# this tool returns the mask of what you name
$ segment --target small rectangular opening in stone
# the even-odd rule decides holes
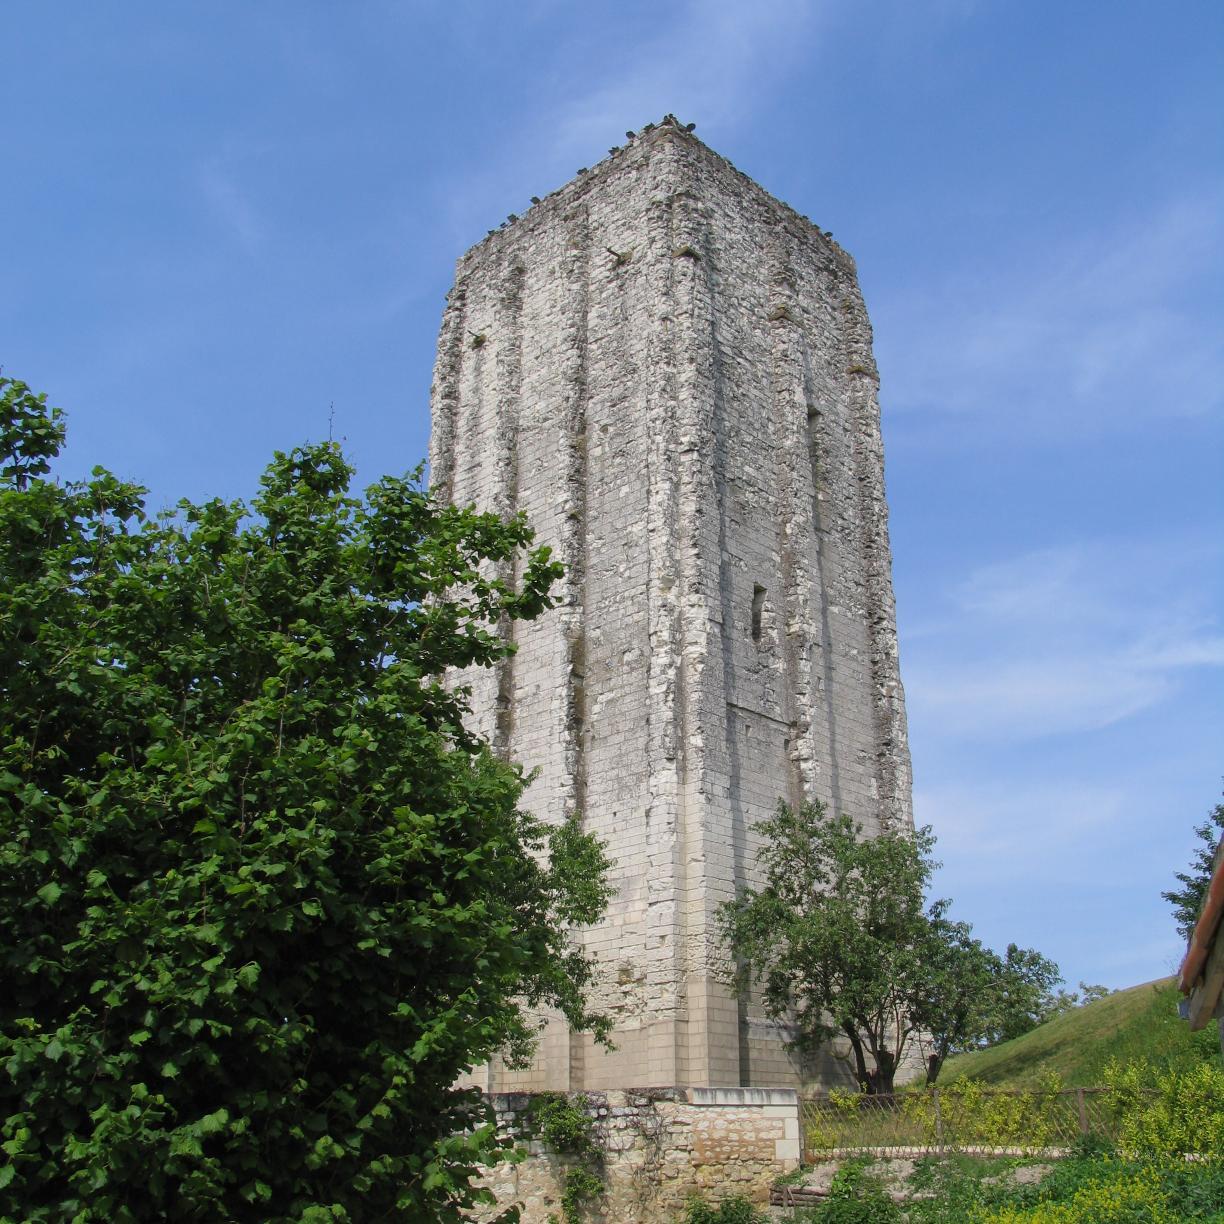
[[[752,637],[755,642],[760,642],[762,633],[762,621],[766,590],[763,586],[754,583],[751,614],[751,629]]]

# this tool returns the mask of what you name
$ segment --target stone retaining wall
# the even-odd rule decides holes
[[[593,1120],[593,1137],[601,1158],[586,1165],[601,1176],[605,1189],[602,1198],[588,1205],[585,1218],[592,1221],[670,1224],[683,1209],[687,1197],[699,1193],[713,1202],[737,1193],[765,1205],[774,1180],[798,1166],[801,1154],[799,1099],[794,1090],[739,1088],[663,1088],[569,1094],[570,1102],[582,1105]],[[553,1214],[560,1218],[560,1199],[566,1172],[577,1162],[551,1152],[530,1135],[531,1094],[504,1093],[491,1096],[501,1129],[514,1136],[529,1153],[523,1162],[496,1167],[485,1181],[499,1199],[497,1208],[485,1208],[472,1218],[486,1222],[513,1203],[521,1204],[523,1224],[545,1224]]]

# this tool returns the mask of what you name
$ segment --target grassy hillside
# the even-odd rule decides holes
[[[1003,1088],[1031,1084],[1046,1072],[1055,1071],[1068,1087],[1099,1085],[1105,1065],[1112,1056],[1126,1062],[1142,1058],[1163,1069],[1221,1057],[1215,1022],[1193,1035],[1177,1013],[1178,992],[1173,978],[1166,978],[1113,993],[1103,999],[1068,1012],[1011,1041],[948,1059],[938,1081],[943,1085],[961,1077],[972,1077]]]

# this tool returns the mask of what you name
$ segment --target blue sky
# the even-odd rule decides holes
[[[102,463],[150,486],[155,501],[249,494],[272,449],[327,436],[330,411],[364,479],[413,466],[426,452],[432,347],[455,259],[490,228],[598,160],[626,131],[673,111],[741,169],[828,230],[855,256],[877,336],[902,651],[914,756],[916,812],[940,837],[940,888],[988,942],[1034,945],[1060,962],[1067,977],[1122,986],[1171,972],[1181,953],[1160,892],[1190,857],[1193,827],[1220,798],[1224,762],[1224,480],[1224,243],[1224,7],[1214,0],[1098,5],[1022,0],[756,0],[752,3],[393,3],[389,0],[37,5],[0,0],[0,123],[6,182],[0,197],[0,362],[69,412],[68,474]]]

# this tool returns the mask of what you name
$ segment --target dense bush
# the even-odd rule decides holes
[[[889,1195],[878,1178],[871,1175],[868,1169],[870,1162],[864,1159],[848,1161],[834,1176],[827,1201],[808,1212],[807,1218],[814,1224],[890,1224],[903,1218],[899,1208]]]
[[[1175,1224],[1184,1220],[1224,1224],[1224,1070],[1218,1062],[1158,1073],[1145,1063],[1110,1067],[1104,1107],[1112,1111],[1116,1140],[1098,1135],[1081,1136],[1068,1157],[1025,1169],[1021,1159],[984,1160],[961,1154],[918,1161],[909,1179],[904,1218],[911,1224]],[[960,1082],[941,1091],[944,1133],[949,1142],[1035,1149],[1050,1145],[1067,1098],[1057,1099],[1055,1082],[1018,1096],[993,1096],[977,1084]],[[804,1217],[825,1224],[864,1224],[896,1218],[860,1160],[848,1162],[835,1178],[831,1199]],[[934,1132],[931,1095],[917,1093],[904,1100],[899,1112],[931,1142]],[[837,1097],[831,1115],[873,1126],[872,1116],[859,1120],[866,1097]]]
[[[1118,1148],[1130,1156],[1172,1157],[1188,1153],[1224,1160],[1224,1069],[1217,1060],[1155,1075],[1145,1063],[1113,1064],[1107,1067],[1105,1078],[1118,1119]]]
[[[1056,1076],[1047,1075],[1036,1088],[1003,1093],[993,1091],[979,1081],[968,1079],[956,1080],[940,1090],[940,1132],[943,1144],[977,1147],[1040,1149],[1051,1145],[1059,1136],[1060,1082]],[[902,1113],[922,1143],[934,1146],[937,1134],[934,1099],[930,1093],[913,1093],[903,1098]]]
[[[698,1197],[690,1201],[682,1218],[684,1224],[767,1224],[768,1218],[765,1213],[760,1211],[747,1199],[740,1196],[732,1196],[721,1200],[717,1205],[711,1205]]]
[[[1224,1171],[1216,1163],[1189,1165],[1183,1161],[1130,1162],[1111,1157],[1060,1162],[1037,1186],[1011,1191],[999,1203],[964,1218],[984,1224],[1179,1224],[1190,1221],[1224,1222]],[[920,1214],[914,1224],[926,1221]]]
[[[904,1217],[890,1216],[875,1191],[856,1186],[848,1204],[835,1206],[831,1200],[803,1218],[822,1224],[858,1224],[903,1217],[909,1224],[1171,1224],[1192,1220],[1224,1224],[1224,1163],[1213,1161],[1158,1160],[1130,1161],[1107,1155],[1070,1158],[1036,1168],[1036,1179],[1023,1178],[1023,1160],[982,1160],[964,1156],[932,1158],[917,1162],[908,1182]]]
[[[436,679],[444,667],[492,664],[510,650],[502,626],[545,611],[558,569],[522,522],[440,505],[410,479],[383,479],[360,498],[348,494],[351,470],[330,443],[276,456],[251,507],[215,501],[148,518],[142,490],[98,469],[88,482],[61,484],[48,477],[63,438],[62,421],[22,384],[0,378],[0,1137],[0,1218],[23,1221],[455,1220],[478,1164],[502,1150],[477,1096],[452,1088],[460,1071],[501,1048],[523,1051],[532,1036],[525,1009],[558,1006],[577,1027],[596,1023],[581,1002],[589,965],[567,942],[566,925],[595,919],[605,901],[602,852],[572,824],[550,831],[517,809],[524,778],[462,731],[463,699]]]
[[[908,1183],[910,1198],[906,1205],[908,1224],[963,1224],[976,1218],[982,1209],[1009,1197],[1008,1179],[1017,1162],[1006,1159],[986,1159],[955,1155],[930,1157],[917,1161]]]

